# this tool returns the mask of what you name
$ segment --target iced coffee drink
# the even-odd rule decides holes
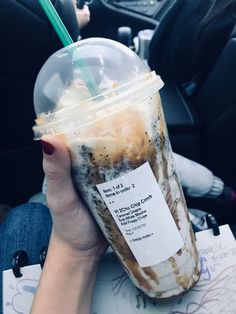
[[[72,172],[75,185],[118,257],[124,268],[135,285],[151,297],[158,299],[164,299],[177,296],[188,291],[197,281],[200,275],[199,261],[193,233],[181,187],[175,168],[158,91],[163,84],[160,78],[153,72],[148,72],[137,56],[109,40],[88,39],[97,48],[101,44],[103,53],[108,56],[106,49],[122,50],[122,54],[126,52],[125,58],[129,59],[129,65],[133,66],[132,71],[127,71],[128,80],[117,78],[117,71],[124,72],[124,69],[110,72],[111,63],[106,60],[109,69],[100,67],[94,60],[94,50],[91,57],[95,69],[93,74],[98,83],[101,94],[90,98],[89,91],[81,79],[71,76],[68,84],[57,84],[62,86],[59,91],[52,91],[45,84],[46,70],[42,69],[36,84],[36,103],[47,99],[51,107],[47,110],[36,110],[38,118],[34,130],[36,137],[40,138],[44,134],[54,134],[62,139],[68,147],[72,161]],[[54,81],[62,81],[60,73],[54,71],[49,85]],[[80,49],[80,58],[84,51]],[[109,48],[104,48],[103,41]],[[97,71],[102,75],[99,79]],[[86,49],[87,45],[81,47]]]

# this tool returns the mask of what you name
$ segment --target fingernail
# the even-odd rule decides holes
[[[54,149],[53,145],[43,140],[39,141],[41,142],[42,149],[45,154],[49,155],[53,155],[54,151]]]

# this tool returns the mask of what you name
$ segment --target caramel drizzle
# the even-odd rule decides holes
[[[96,188],[96,184],[104,182],[100,169],[109,169],[108,167],[115,167],[125,161],[129,164],[130,169],[134,169],[148,161],[158,182],[159,180],[159,169],[156,161],[157,149],[154,141],[150,141],[148,134],[145,131],[144,122],[140,118],[135,123],[139,126],[139,130],[131,130],[129,142],[129,146],[125,145],[123,141],[121,146],[116,148],[116,154],[114,152],[110,155],[105,146],[98,149],[92,149],[83,156],[85,160],[85,165],[95,165],[91,171],[91,166],[87,168],[87,175],[84,171],[82,175],[78,173],[79,179],[89,185],[94,184],[94,189],[93,194],[97,212],[103,222],[106,231],[105,235],[115,250],[118,251],[125,269],[135,277],[140,286],[149,291],[153,291],[151,284],[148,279],[143,278],[142,271],[152,280],[157,284],[159,284],[158,276],[152,268],[153,267],[147,267],[141,268],[125,240],[110,212],[107,208],[103,200],[97,201],[101,198]],[[165,156],[166,142],[164,132],[167,134],[165,126],[161,120],[160,123],[160,128],[163,132],[160,132],[161,146],[161,150],[163,165],[162,169],[164,178],[168,178],[168,164]],[[166,199],[169,207],[179,229],[180,227],[178,223],[179,220],[176,206],[176,202],[174,202],[169,182],[167,182],[167,194]],[[155,292],[157,297],[164,292]],[[137,118],[134,113],[133,120]],[[92,196],[87,193],[88,198]],[[78,186],[81,185],[77,181]],[[133,141],[132,140],[132,136],[134,136]],[[72,161],[73,159],[73,152],[72,154]]]
[[[162,132],[160,135],[160,150],[162,158],[163,168],[162,166],[163,177],[167,179],[166,181],[165,179],[165,185],[167,190],[166,197],[166,201],[173,217],[177,226],[178,230],[182,230],[181,229],[179,222],[179,218],[177,208],[178,200],[174,199],[170,185],[169,180],[168,162],[166,157],[166,153],[168,153],[168,150],[171,150],[171,146],[167,148],[168,142],[166,142],[167,131],[166,128],[165,124],[164,119],[160,119],[160,129]],[[180,186],[180,182],[177,182],[179,187]]]

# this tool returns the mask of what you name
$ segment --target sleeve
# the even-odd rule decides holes
[[[191,197],[211,197],[213,198],[218,196],[223,192],[224,184],[222,180],[214,175],[209,169],[198,163],[188,159],[180,155],[174,153],[174,158],[176,165],[176,169],[182,185],[187,195]]]

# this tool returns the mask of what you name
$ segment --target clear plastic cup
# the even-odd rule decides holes
[[[159,76],[149,70],[136,54],[121,44],[107,39],[91,38],[61,49],[49,58],[39,73],[35,86],[34,95],[35,110],[37,115],[36,124],[33,129],[36,139],[40,139],[43,134],[50,134],[60,137],[68,147],[72,161],[72,173],[77,190],[86,203],[134,284],[149,296],[158,299],[165,299],[185,293],[198,281],[200,274],[200,266],[193,233],[180,183],[176,172],[158,90],[164,85]],[[92,76],[96,85],[97,95],[92,97],[84,79],[84,73]],[[78,67],[78,58],[84,68]]]

